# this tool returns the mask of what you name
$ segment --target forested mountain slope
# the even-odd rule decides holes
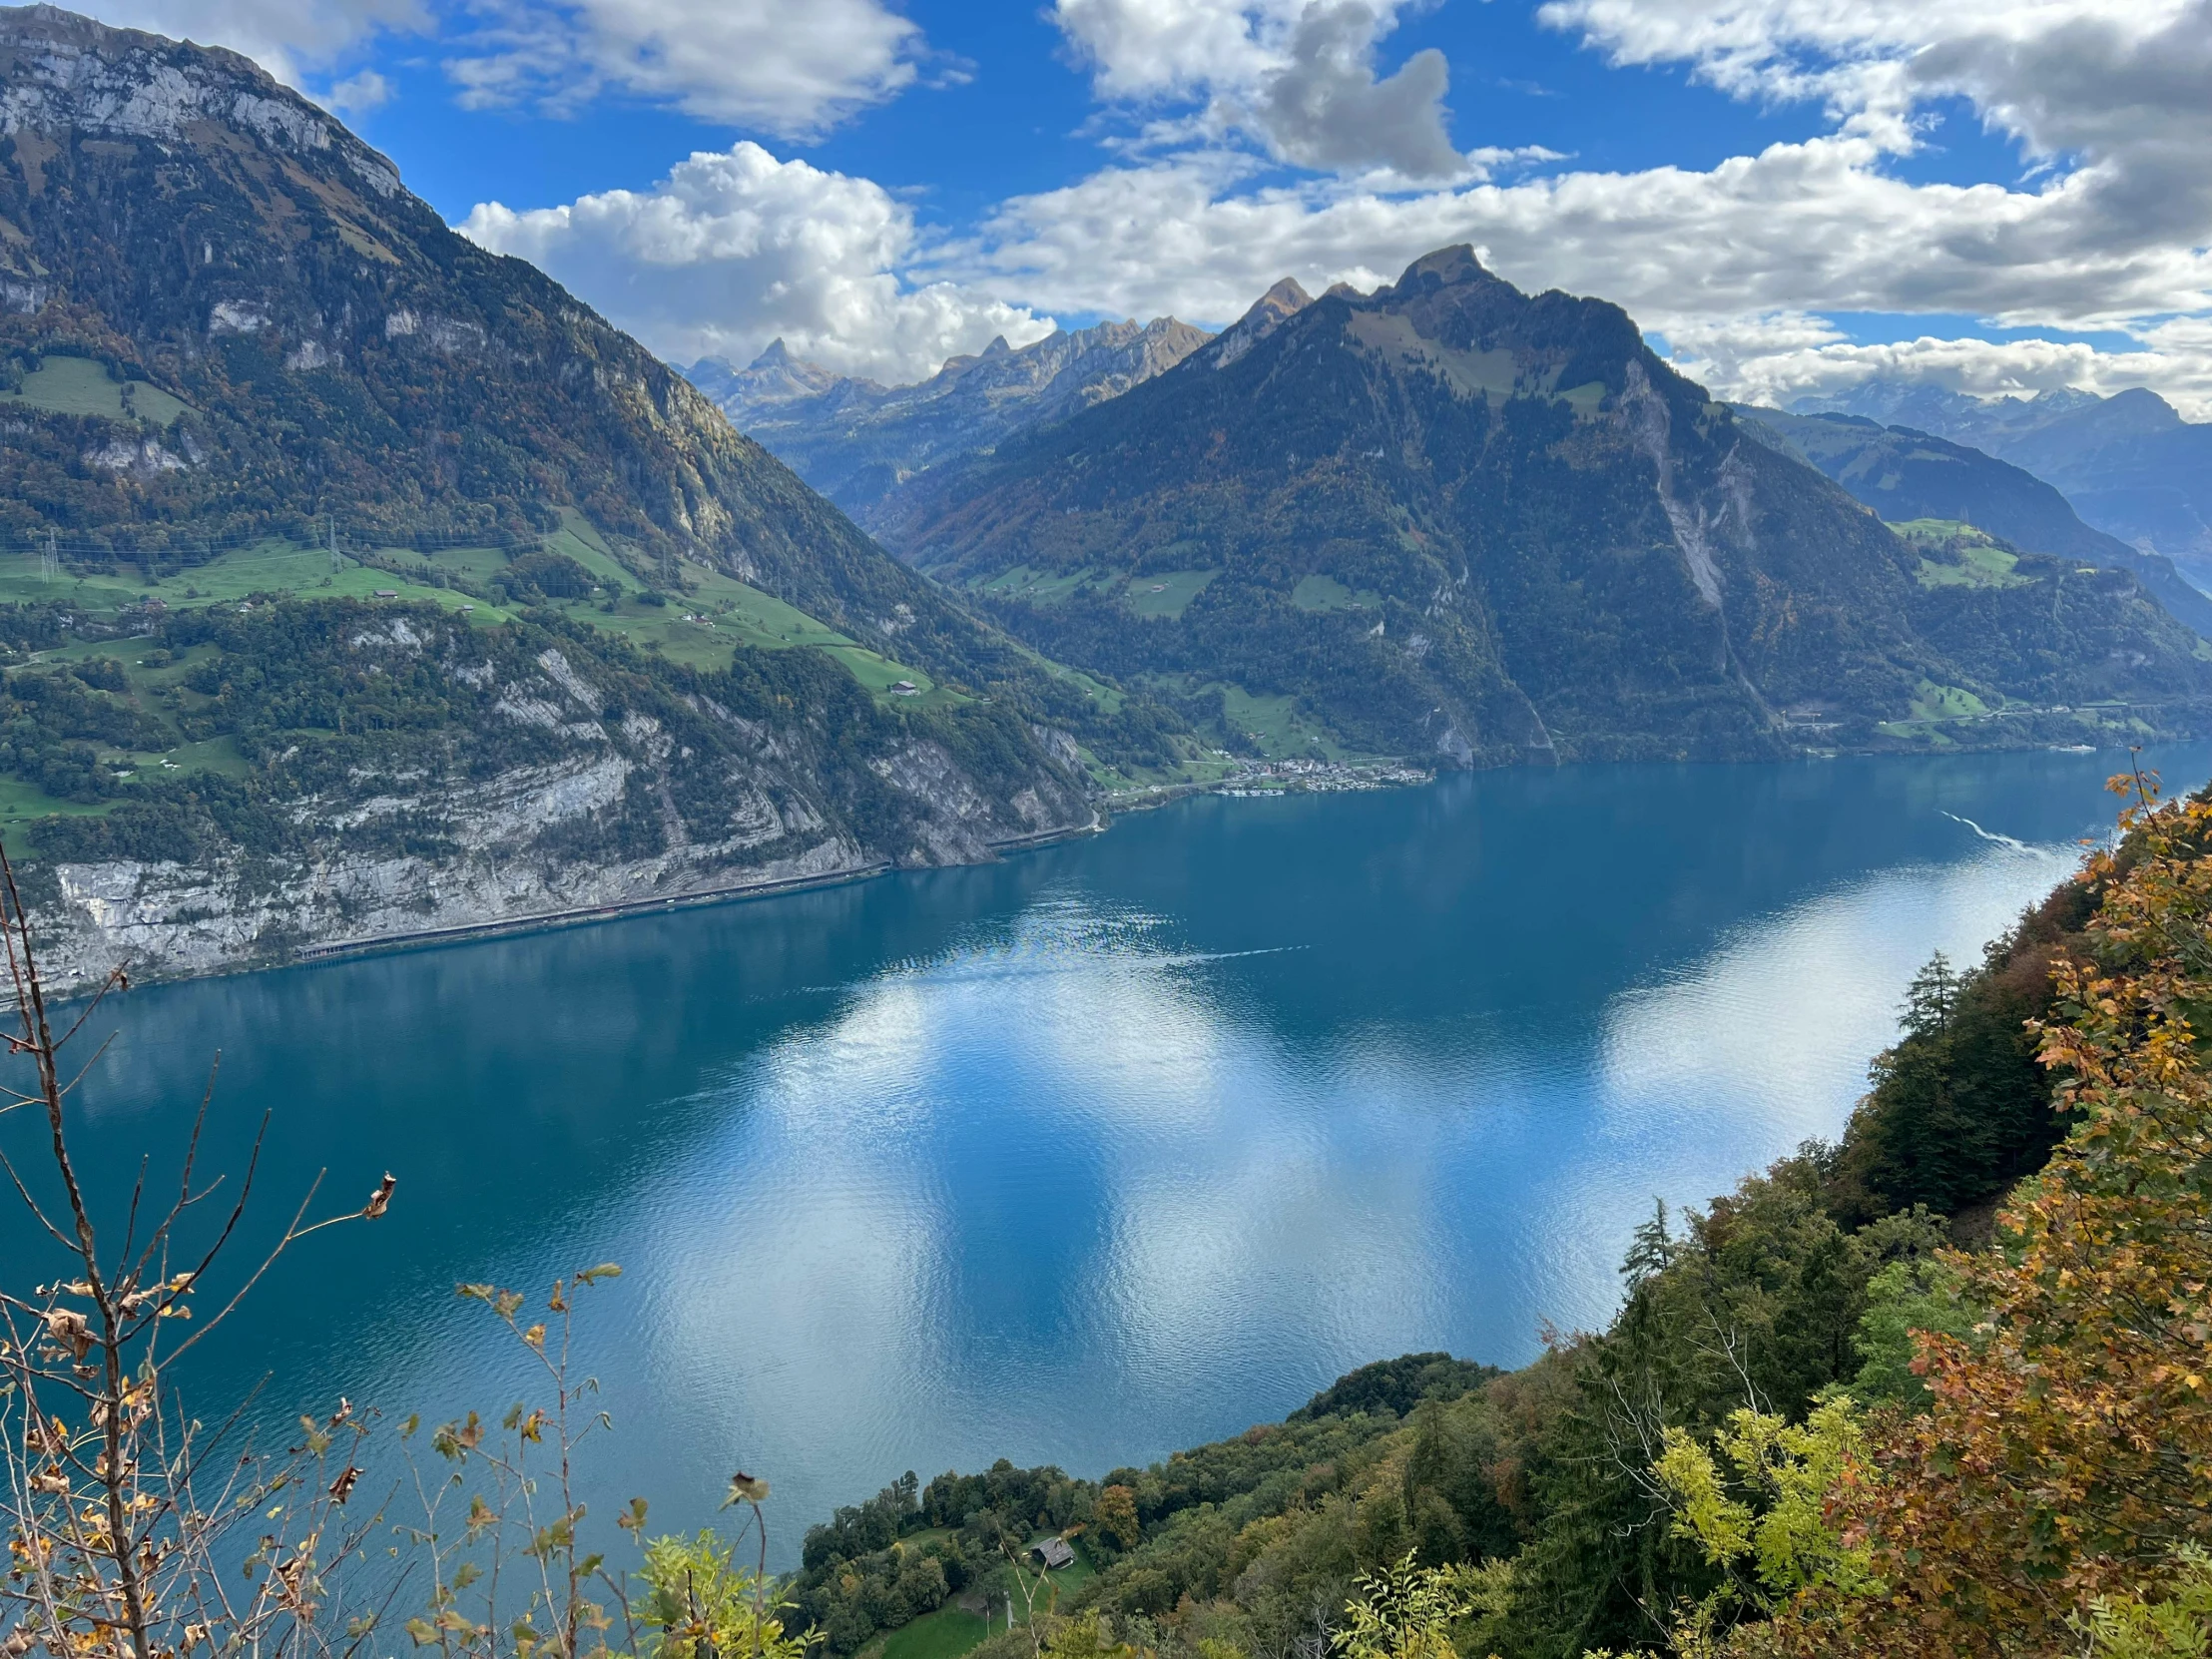
[[[2174,616],[2202,636],[2212,636],[2212,600],[2188,583],[2163,554],[2145,552],[2083,522],[2059,490],[2031,473],[1973,448],[1907,426],[1886,426],[1865,417],[1835,413],[1801,416],[1774,409],[1738,407],[1748,431],[1772,430],[1792,452],[1804,457],[1888,521],[1946,520],[1970,524],[2024,551],[2050,554],[2101,567],[2130,570]]]
[[[1289,301],[1114,400],[1009,440],[944,483],[895,542],[904,557],[995,600],[1000,619],[1051,654],[1158,688],[1230,740],[1253,699],[1289,699],[1349,748],[1487,764],[1534,758],[1777,756],[1808,745],[1934,742],[1930,721],[1954,720],[1940,742],[2050,741],[2084,704],[2124,700],[2148,727],[2194,728],[2209,684],[2197,644],[2125,576],[2030,560],[1985,584],[1948,580],[1815,469],[1744,433],[1735,415],[1650,352],[1628,315],[1601,300],[1518,292],[1457,248],[1417,261],[1392,287]]]
[[[2032,397],[1980,399],[1933,386],[1877,378],[1847,392],[1799,400],[1792,408],[1801,413],[1831,410],[1905,423],[1980,449],[2027,470],[2062,490],[2084,520],[2141,548],[2169,556],[2200,585],[2212,584],[2212,424],[2189,421],[2148,388],[2132,388],[2108,397],[2068,389]]]
[[[841,629],[879,636],[888,623],[922,665],[982,680],[990,649],[976,629],[756,444],[740,436],[685,379],[525,262],[489,254],[449,230],[379,154],[245,59],[39,7],[0,10],[0,362],[16,396],[0,451],[0,535],[19,538],[57,527],[88,562],[100,547],[187,563],[211,544],[290,531],[317,542],[331,516],[353,542],[508,544],[548,533],[575,511],[645,572],[679,585],[678,554],[702,558]],[[123,407],[96,414],[78,394],[82,364],[98,364],[117,385]]]
[[[1086,767],[1098,757],[1172,759],[1158,715],[1042,662],[882,551],[674,372],[526,263],[489,254],[448,230],[378,154],[244,58],[37,7],[0,10],[0,571],[9,709],[0,826],[53,863],[40,890],[86,947],[168,970],[270,959],[306,945],[868,865],[985,857],[995,841],[1089,825]],[[288,683],[310,661],[331,683],[257,707],[248,688]]]

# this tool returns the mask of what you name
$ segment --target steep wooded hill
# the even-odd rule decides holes
[[[1936,386],[1878,378],[1845,393],[1797,400],[1792,409],[1803,414],[1831,410],[1911,425],[1979,448],[2060,488],[2085,521],[2136,546],[2168,556],[2200,586],[2212,584],[2212,423],[2185,420],[2173,406],[2147,388],[2131,388],[2108,397],[2067,389],[2024,398],[1979,399]]]
[[[115,555],[184,564],[253,535],[318,539],[332,516],[356,542],[526,544],[578,513],[642,574],[681,587],[681,555],[703,560],[864,640],[896,639],[905,659],[973,686],[1019,671],[1018,661],[728,421],[686,380],[526,262],[490,254],[449,230],[381,155],[244,58],[39,7],[0,9],[0,371],[11,392],[0,456],[0,540],[22,545],[52,527],[86,565]]]
[[[0,829],[41,860],[34,886],[70,971],[96,973],[123,955],[158,973],[278,960],[306,948],[904,863],[987,858],[997,843],[1092,823],[1078,736],[1101,743],[1131,714],[976,619],[873,543],[665,365],[526,263],[490,255],[447,229],[378,154],[244,58],[36,7],[0,10]],[[353,558],[306,552],[336,523]]]
[[[2025,560],[1983,585],[1949,580],[1816,469],[1743,432],[1735,415],[1656,357],[1624,311],[1599,299],[1519,292],[1458,248],[1429,255],[1378,293],[1287,294],[1172,370],[1063,423],[1014,437],[949,480],[897,545],[917,565],[992,598],[1001,619],[1051,653],[1178,694],[1228,739],[1257,702],[1286,698],[1348,747],[1483,764],[1527,758],[1750,757],[1838,743],[2045,741],[2075,725],[2079,705],[2119,699],[2152,728],[2194,729],[2212,677],[2192,638],[2123,575]],[[1971,665],[1938,640],[1975,638]]]
[[[2202,636],[2212,637],[2212,601],[2185,580],[2165,555],[2143,551],[2084,523],[2058,488],[1979,449],[1907,426],[1885,426],[1866,417],[1832,413],[1803,416],[1767,408],[1738,407],[1748,432],[1773,431],[1791,452],[1804,457],[1888,521],[1947,520],[1969,524],[2026,551],[2052,554],[2096,566],[2131,571],[2173,615]]]

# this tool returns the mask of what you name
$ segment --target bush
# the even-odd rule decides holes
[[[594,584],[591,574],[581,563],[564,554],[540,550],[511,559],[503,575],[510,588],[526,588],[552,598],[582,598],[588,596]]]

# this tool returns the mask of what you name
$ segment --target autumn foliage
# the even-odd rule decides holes
[[[2092,857],[2080,878],[2102,894],[2079,951],[2054,965],[2058,1002],[2041,1029],[2041,1056],[2077,1122],[2042,1173],[2019,1186],[2001,1213],[1995,1249],[1958,1260],[1969,1296],[1989,1317],[1970,1337],[1923,1335],[1917,1366],[1933,1397],[1926,1413],[1876,1412],[1864,1451],[1847,1461],[1829,1509],[1845,1544],[1864,1549],[1874,1587],[1814,1586],[1743,1645],[1808,1655],[2053,1655],[2085,1652],[2098,1605],[2157,1596],[2190,1574],[2195,1546],[2212,1540],[2212,1084],[2199,1031],[2212,1009],[2212,802],[2159,805],[2138,779],[2118,780],[2134,797],[2118,851]]]

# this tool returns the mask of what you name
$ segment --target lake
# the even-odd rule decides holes
[[[202,1411],[263,1376],[276,1419],[349,1395],[395,1414],[499,1413],[528,1382],[519,1354],[453,1286],[488,1279],[540,1294],[555,1274],[611,1259],[628,1271],[585,1298],[578,1340],[615,1424],[587,1463],[595,1511],[642,1492],[666,1527],[706,1521],[733,1467],[772,1478],[775,1553],[791,1561],[802,1528],[904,1471],[1050,1461],[1091,1476],[1279,1416],[1361,1362],[1428,1348],[1513,1366],[1538,1353],[1541,1329],[1599,1326],[1616,1306],[1622,1249],[1655,1198],[1698,1203],[1808,1138],[1839,1131],[1912,973],[1936,947],[1970,960],[2111,822],[2102,782],[2126,757],[2040,753],[1748,767],[1603,767],[1451,777],[1430,788],[1357,795],[1191,800],[989,867],[938,871],[558,931],[132,992],[95,1022],[122,1034],[85,1083],[82,1136],[95,1176],[116,1192],[147,1149],[172,1158],[219,1047],[218,1152],[234,1160],[267,1109],[261,1235],[327,1169],[325,1209],[356,1206],[388,1167],[399,1183],[388,1218],[317,1235],[284,1260],[192,1371]],[[2176,788],[2212,775],[2212,748],[2155,756]],[[17,1269],[32,1245],[12,1216],[0,1240]]]

